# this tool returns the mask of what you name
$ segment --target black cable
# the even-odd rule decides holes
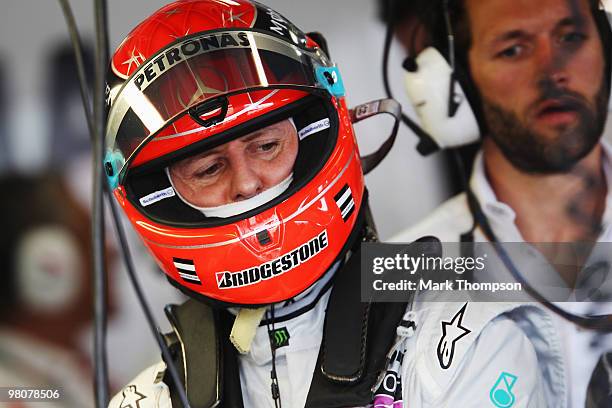
[[[469,180],[467,172],[465,166],[464,162],[460,154],[459,149],[452,149],[451,151],[454,159],[455,159],[456,168],[459,174],[460,183],[463,191],[469,191]]]
[[[83,48],[77,25],[68,0],[58,0],[62,9],[71,41],[76,62],[77,73],[80,86],[80,93],[85,113],[86,121],[90,138],[93,138],[94,130],[94,125],[91,110],[91,97],[89,92],[84,60],[83,55]]]
[[[97,159],[100,155],[96,149],[96,127],[92,115],[83,55],[83,50],[77,25],[68,0],[59,0],[64,16],[74,51],[80,88],[80,92],[89,133],[94,147],[93,162],[94,176],[92,219],[92,239],[94,263],[94,318],[95,322],[94,343],[94,383],[96,406],[106,408],[109,399],[108,370],[106,344],[106,330],[107,310],[106,301],[107,285],[105,273],[104,242],[103,228],[99,228],[98,223],[103,222],[103,211],[102,194],[100,190],[102,186],[102,172],[96,174],[95,168],[100,168]]]
[[[392,42],[394,26],[390,22],[386,29],[383,52],[383,65],[382,69],[383,73],[383,84],[387,97],[391,99],[395,99],[392,93],[390,86],[388,75],[388,69],[390,53],[391,43]],[[402,121],[405,125],[409,127],[420,138],[422,134],[424,134],[423,130],[415,123],[404,113],[401,114]]]
[[[105,87],[105,69],[108,64],[108,41],[106,21],[106,0],[94,0],[94,11],[96,32],[95,73],[93,109],[94,129],[93,152],[93,169],[92,234],[94,266],[94,288],[96,295],[94,299],[95,326],[94,345],[94,353],[97,364],[95,375],[95,400],[98,408],[107,408],[109,400],[108,364],[106,347],[107,323],[107,303],[108,284],[105,261],[105,246],[103,184],[103,174],[102,169],[104,134],[106,121],[104,105]]]
[[[176,368],[173,363],[171,353],[160,332],[159,327],[155,320],[137,277],[130,253],[125,231],[114,201],[109,192],[107,183],[102,182],[104,193],[109,201],[114,225],[120,244],[121,253],[127,272],[148,324],[161,350],[162,355],[166,363],[171,377],[177,390],[179,398],[184,408],[189,408],[189,403]],[[83,50],[78,29],[68,0],[59,0],[66,22],[72,44],[74,50],[81,95],[89,132],[93,143],[95,143],[95,128],[91,110],[90,97],[88,90],[88,84],[83,57]],[[95,378],[100,378],[105,375],[108,379],[107,373],[101,371]],[[105,381],[98,383],[96,380],[96,386],[104,386]],[[107,312],[103,312],[104,321]],[[94,162],[94,169],[98,163]],[[96,369],[99,364],[95,363]]]
[[[471,190],[467,190],[469,204],[476,222],[481,227],[487,238],[493,245],[495,251],[505,266],[516,280],[521,283],[523,288],[528,293],[536,300],[551,311],[559,315],[568,321],[580,327],[591,330],[595,330],[605,332],[612,332],[612,315],[586,316],[581,316],[575,315],[564,310],[552,303],[542,295],[526,281],[499,240],[498,240],[491,227],[486,216],[482,210],[477,199]]]
[[[278,378],[276,368],[276,352],[277,346],[274,342],[275,321],[274,308],[274,304],[272,304],[270,310],[270,315],[268,318],[266,323],[268,334],[271,350],[272,361],[271,378],[271,393],[275,404],[275,408],[281,408],[281,404],[280,391],[278,382]]]
[[[559,315],[568,321],[580,327],[588,329],[607,332],[612,331],[612,320],[610,315],[581,317],[568,312],[560,308],[552,303],[542,295],[525,280],[520,272],[495,234],[475,195],[469,186],[463,162],[458,152],[455,149],[454,156],[457,161],[457,167],[459,171],[463,185],[464,190],[467,194],[468,204],[473,215],[475,224],[481,227],[486,237],[493,245],[495,251],[511,274],[531,296],[551,311]]]
[[[393,33],[394,27],[390,21],[387,25],[386,30],[383,49],[383,63],[382,67],[383,75],[383,84],[387,97],[394,99],[392,93],[389,82],[388,75],[388,64]]]

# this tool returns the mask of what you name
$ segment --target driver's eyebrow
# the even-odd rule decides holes
[[[240,139],[242,143],[247,143],[261,136],[266,133],[263,129],[258,131],[257,131]]]
[[[193,156],[186,158],[175,163],[173,165],[181,164],[182,163],[188,165],[196,161],[207,157],[216,153],[220,152],[220,147],[216,147],[212,149],[202,152]]]
[[[264,128],[256,131],[251,134],[250,134],[239,139],[242,143],[247,143],[259,137],[264,136],[269,132],[276,130],[276,126],[274,129]],[[271,125],[274,126],[276,125]]]
[[[214,154],[220,152],[222,145],[201,153],[189,158],[184,160],[188,160],[188,163],[192,163],[194,161],[202,159]],[[250,134],[237,139],[242,143],[247,143],[255,139],[264,135],[267,133],[265,128],[256,131]]]

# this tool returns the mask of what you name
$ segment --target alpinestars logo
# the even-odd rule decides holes
[[[441,368],[446,370],[450,367],[452,363],[457,342],[465,336],[472,332],[471,330],[463,326],[462,323],[468,303],[465,303],[463,307],[454,315],[450,322],[446,321],[441,321],[442,331],[442,336],[440,339],[437,350],[437,355]]]
[[[130,385],[125,388],[123,392],[122,391],[123,398],[120,405],[120,408],[141,408],[140,401],[147,398],[145,395],[138,392],[136,385]]]
[[[237,272],[220,272],[216,273],[216,280],[219,289],[230,289],[252,285],[278,276],[289,271],[302,264],[314,257],[328,246],[328,240],[327,231],[323,231],[321,234],[290,252],[270,261],[255,267]]]

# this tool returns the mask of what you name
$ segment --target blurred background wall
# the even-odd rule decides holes
[[[67,31],[57,2],[53,0],[10,0],[3,2],[4,9],[0,21],[0,105],[0,173],[18,172],[33,174],[55,170],[61,174],[77,199],[87,209],[89,205],[90,185],[89,143],[68,42]],[[381,77],[381,63],[384,27],[377,19],[377,0],[266,0],[266,4],[277,10],[305,31],[320,31],[326,36],[332,58],[336,61],[342,73],[351,106],[384,96]],[[367,179],[373,211],[382,238],[388,237],[422,218],[450,194],[440,157],[421,158],[415,151],[416,139],[406,128],[402,127],[395,146],[388,157]],[[158,359],[158,353],[120,264],[116,262],[111,278],[112,294],[116,308],[109,325],[109,345],[111,380],[114,391],[145,367]],[[109,0],[110,39],[113,50],[132,27],[166,2],[159,0]],[[141,279],[159,320],[163,321],[163,304],[181,301],[181,296],[170,286],[135,239],[131,239]],[[362,152],[367,153],[383,142],[392,126],[391,119],[381,118],[358,124],[356,128]],[[90,0],[71,1],[85,43],[91,45],[93,38],[93,13]],[[403,97],[401,70],[402,52],[396,43],[390,56],[391,80],[396,96]],[[90,330],[78,334],[81,346],[86,350],[91,348]],[[113,246],[115,239],[109,229],[109,246]],[[1,200],[11,200],[10,194],[5,194]],[[404,109],[409,107],[402,98]]]

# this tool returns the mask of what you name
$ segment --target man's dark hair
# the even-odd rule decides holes
[[[433,16],[434,7],[431,7],[435,1],[427,0],[377,0],[378,16],[379,20],[386,24],[391,24],[395,26],[407,21],[412,18],[416,18],[427,24]]]

